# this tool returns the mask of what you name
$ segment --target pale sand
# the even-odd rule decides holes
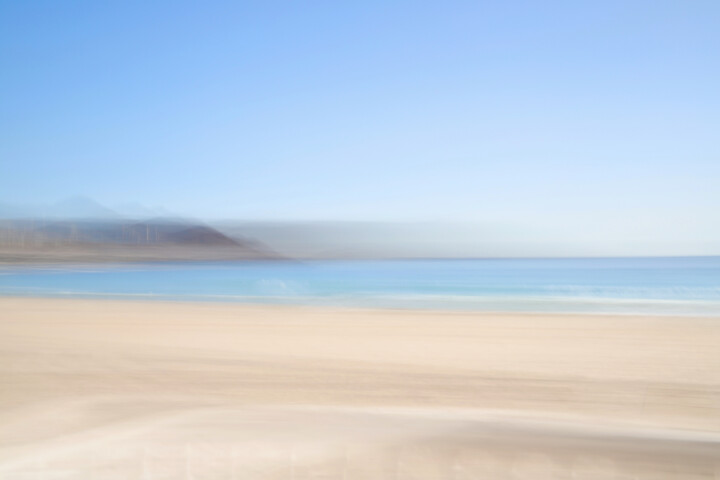
[[[0,298],[0,479],[361,479],[689,479],[720,479],[720,319],[659,317],[492,314],[357,310],[212,304]]]

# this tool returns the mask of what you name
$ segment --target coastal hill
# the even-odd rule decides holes
[[[261,244],[241,237],[233,238],[213,228],[196,222],[161,219],[140,221],[120,220],[87,220],[8,219],[0,221],[0,259],[1,263],[87,262],[238,260],[278,258],[275,254]]]
[[[110,243],[132,245],[175,244],[184,245],[229,246],[240,246],[241,242],[229,237],[215,229],[207,226],[185,222],[160,220],[136,222],[110,221],[66,221],[52,222],[48,224],[33,222],[23,222],[30,227],[29,231],[33,234],[48,241],[66,243]]]

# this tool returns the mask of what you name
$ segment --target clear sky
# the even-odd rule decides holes
[[[720,4],[717,0],[491,1],[357,1],[353,2],[231,1],[0,1],[0,203],[54,202],[72,195],[85,195],[111,206],[132,201],[206,218],[452,221],[502,225],[539,234],[568,235],[614,245],[657,238],[686,246],[687,253],[720,253]]]

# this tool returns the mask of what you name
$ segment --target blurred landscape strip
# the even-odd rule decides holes
[[[209,226],[200,223],[181,220],[157,220],[135,221],[109,220],[50,220],[25,219],[21,220],[5,220],[0,223],[0,263],[115,262],[194,261],[276,259],[280,257],[262,244],[241,238],[232,238]]]
[[[407,259],[530,258],[686,256],[692,251],[694,256],[714,255],[714,243],[695,238],[690,231],[671,239],[659,237],[651,231],[622,231],[622,244],[602,234],[601,221],[593,229],[564,227],[516,225],[511,222],[432,220],[415,221],[309,220],[286,220],[227,218],[193,218],[159,207],[150,208],[139,204],[113,209],[87,197],[72,197],[55,203],[39,205],[12,205],[0,203],[0,263],[47,263],[195,261],[272,260],[283,259]]]

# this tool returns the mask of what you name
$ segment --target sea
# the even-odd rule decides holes
[[[6,267],[0,270],[0,295],[85,298],[113,298],[251,303],[256,304],[317,305],[352,307],[512,312],[598,313],[720,316],[720,257],[589,258],[386,260],[213,262],[203,263],[164,263],[98,266]]]

